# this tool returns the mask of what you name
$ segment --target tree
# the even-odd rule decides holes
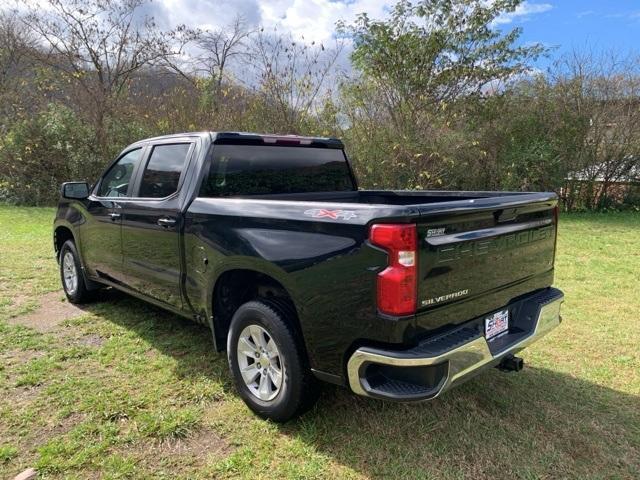
[[[25,83],[26,72],[31,65],[30,54],[34,48],[34,41],[33,37],[23,23],[19,15],[12,11],[0,11],[0,118],[4,118],[14,113],[17,106],[15,101],[17,97],[22,98],[18,92],[20,85]]]
[[[243,93],[239,86],[233,84],[239,81],[232,76],[233,68],[245,63],[251,58],[248,42],[254,31],[247,24],[242,16],[236,16],[231,23],[215,30],[192,29],[182,25],[172,32],[171,37],[174,53],[163,58],[161,64],[170,72],[176,73],[194,89],[201,93],[206,117],[215,122],[219,119],[224,98],[229,97],[228,93],[233,92],[233,96]],[[225,82],[230,86],[226,89],[222,88]],[[214,115],[207,115],[209,108]]]
[[[360,75],[343,87],[345,109],[351,125],[356,126],[362,121],[370,127],[365,128],[372,141],[356,150],[358,162],[367,162],[366,171],[375,172],[376,186],[409,186],[417,188],[451,186],[457,182],[448,174],[456,165],[458,155],[457,148],[476,143],[478,139],[462,136],[470,133],[463,129],[457,129],[466,113],[463,100],[479,97],[498,82],[505,82],[527,72],[529,62],[545,51],[540,45],[520,46],[516,44],[521,32],[518,28],[504,33],[494,24],[500,15],[513,11],[523,0],[424,0],[417,2],[400,0],[385,20],[372,20],[366,13],[360,14],[353,24],[339,24],[339,31],[353,38],[354,48],[351,59]]]
[[[196,58],[199,71],[210,79],[211,87],[211,96],[214,113],[218,113],[223,82],[226,78],[227,71],[231,62],[238,60],[246,60],[250,58],[247,41],[253,32],[247,25],[245,21],[241,16],[237,16],[227,28],[203,32],[196,43],[201,52]]]
[[[335,67],[342,48],[338,43],[335,48],[327,49],[323,44],[317,45],[313,42],[296,41],[290,35],[270,34],[261,30],[254,40],[252,52],[257,75],[256,87],[265,104],[265,115],[269,116],[273,125],[278,125],[279,130],[297,134],[302,127],[318,111],[320,95],[324,94],[331,95],[327,86],[329,79],[336,76]]]
[[[98,147],[104,152],[107,144],[106,123],[136,73],[169,53],[164,36],[157,29],[152,18],[142,16],[142,8],[146,0],[47,0],[49,9],[41,9],[38,4],[32,4],[24,22],[47,46],[48,54],[44,60],[47,66],[55,70],[67,81],[78,86],[82,97],[74,100],[79,103],[86,99],[87,105],[78,104],[79,110],[90,116],[95,129]]]
[[[403,0],[395,5],[388,20],[371,20],[366,13],[360,14],[353,25],[339,25],[341,30],[353,36],[355,46],[352,57],[355,66],[380,89],[391,117],[395,117],[398,112],[407,111],[413,116],[422,109],[435,103],[450,102],[461,96],[480,92],[489,84],[510,78],[528,71],[528,62],[544,52],[541,45],[517,46],[516,42],[521,34],[521,29],[514,29],[504,34],[493,26],[499,15],[515,10],[522,0],[497,0],[490,2],[482,0],[425,0],[415,3]]]
[[[626,181],[636,172],[640,172],[640,58],[638,54],[624,55],[614,52],[597,52],[587,49],[580,52],[574,51],[556,61],[549,75],[556,92],[557,103],[562,106],[563,112],[575,112],[581,120],[583,127],[577,136],[580,144],[566,153],[565,163],[570,167],[565,178],[569,178],[569,191],[571,195],[580,194],[587,208],[595,208],[607,202],[613,183]]]

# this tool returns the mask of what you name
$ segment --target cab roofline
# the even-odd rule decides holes
[[[203,131],[199,131],[197,132],[183,132],[179,133],[162,135],[143,139],[137,141],[129,145],[127,148],[137,147],[145,144],[151,142],[161,141],[175,139],[183,139],[186,137],[208,137],[213,134],[213,132]]]
[[[213,134],[213,144],[256,145],[275,145],[282,146],[286,145],[297,146],[343,149],[344,145],[339,139],[323,137],[313,137],[293,135],[271,134],[261,134],[245,132],[217,132]]]
[[[223,132],[199,131],[197,132],[185,132],[152,137],[141,140],[129,146],[133,147],[149,142],[183,138],[196,136],[199,137],[210,136],[214,144],[253,145],[274,145],[283,146],[285,145],[327,148],[344,149],[344,145],[341,140],[336,138],[324,137],[314,137],[294,135],[276,134],[262,134],[247,132]]]

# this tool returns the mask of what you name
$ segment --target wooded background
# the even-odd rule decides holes
[[[181,25],[167,32],[145,15],[145,0],[46,0],[46,9],[39,3],[0,11],[0,201],[38,206],[55,203],[63,180],[95,180],[108,163],[129,143],[149,136],[195,130],[246,131],[338,137],[344,139],[362,188],[378,189],[542,190],[559,192],[565,209],[640,209],[640,55],[636,52],[600,51],[586,47],[561,56],[539,45],[522,45],[519,29],[500,30],[495,19],[515,9],[522,0],[451,0],[399,1],[385,20],[373,20],[363,13],[354,22],[336,24],[336,42],[328,46],[272,30],[251,26],[240,17],[217,31],[204,31]],[[532,67],[543,54],[552,58],[545,72]]]

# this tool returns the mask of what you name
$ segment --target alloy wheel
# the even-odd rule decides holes
[[[63,275],[64,282],[66,291],[69,295],[73,295],[77,291],[78,285],[78,276],[75,261],[73,255],[69,250],[64,254],[62,263]]]
[[[260,326],[254,324],[244,328],[238,338],[237,351],[238,364],[243,381],[253,395],[263,401],[273,400],[278,394],[282,387],[285,366],[277,345],[267,330]]]

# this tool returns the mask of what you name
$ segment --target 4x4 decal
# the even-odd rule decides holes
[[[344,210],[315,209],[311,209],[304,211],[305,215],[315,218],[319,218],[340,219],[349,220],[357,217],[357,215],[354,211]]]

